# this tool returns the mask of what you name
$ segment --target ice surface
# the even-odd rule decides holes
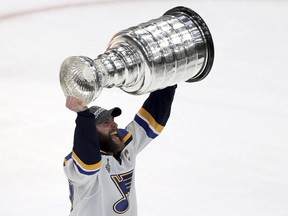
[[[203,81],[196,83],[179,83],[171,117],[162,135],[140,154],[138,159],[136,180],[139,210],[139,215],[156,216],[189,215],[198,216],[286,216],[288,212],[288,135],[287,131],[288,113],[288,79],[286,53],[288,33],[288,3],[284,1],[153,1],[97,1],[83,2],[79,0],[25,0],[3,0],[0,4],[0,160],[1,167],[0,188],[0,215],[38,215],[44,216],[59,215],[68,215],[70,207],[67,181],[62,169],[63,158],[71,151],[75,114],[65,108],[65,98],[60,87],[59,78],[60,65],[65,58],[74,55],[84,55],[93,58],[104,51],[113,35],[123,29],[160,16],[165,12],[175,6],[181,5],[189,7],[199,13],[208,25],[213,36],[215,48],[215,62],[210,74]],[[119,126],[124,127],[132,118],[147,96],[133,96],[116,89],[104,89],[99,98],[93,103],[109,108],[117,105],[122,108],[124,114],[117,118]]]

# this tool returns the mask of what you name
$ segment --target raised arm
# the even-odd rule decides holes
[[[73,97],[69,96],[66,99],[66,107],[71,110],[77,113],[76,124],[74,135],[74,139],[73,148],[72,154],[70,155],[74,162],[79,172],[86,175],[90,175],[94,174],[99,171],[101,164],[101,157],[99,143],[96,131],[96,127],[95,122],[94,115],[90,113],[88,107],[79,100]]]
[[[158,125],[164,127],[166,124],[170,115],[172,103],[174,98],[175,92],[176,87],[177,89],[177,85],[173,85],[175,86],[168,87],[164,89],[155,91],[151,93],[144,103],[142,107],[139,112],[145,114],[143,115],[148,114],[150,115],[146,116],[148,120],[152,120],[150,118],[152,117]]]
[[[127,126],[127,130],[131,133],[136,140],[136,152],[138,153],[149,143],[161,133],[169,118],[171,110],[171,106],[174,98],[175,92],[177,85],[169,87],[163,89],[152,92],[146,100],[141,108],[135,116],[133,121]]]

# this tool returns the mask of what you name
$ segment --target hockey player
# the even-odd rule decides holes
[[[78,215],[81,216],[111,216],[115,215],[132,216],[137,216],[137,208],[135,186],[135,162],[137,154],[149,143],[161,133],[169,117],[176,86],[176,85],[152,92],[132,121],[125,129],[119,129],[114,119],[121,114],[121,109],[117,107],[107,110],[97,106],[87,107],[79,100],[71,96],[66,97],[66,107],[72,111],[77,112],[76,125],[74,136],[73,151],[65,158],[64,165],[64,171],[69,180],[70,200],[72,205],[70,216]]]

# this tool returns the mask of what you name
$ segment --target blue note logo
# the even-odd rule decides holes
[[[111,175],[111,178],[115,184],[122,196],[122,198],[116,202],[113,206],[113,209],[116,213],[121,214],[125,213],[129,208],[129,197],[132,183],[133,171],[132,169],[131,171],[123,174],[115,175]]]

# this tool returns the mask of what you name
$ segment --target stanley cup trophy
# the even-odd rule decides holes
[[[177,7],[168,11],[161,17],[121,31],[112,38],[105,53],[100,55],[94,60],[84,56],[73,56],[66,59],[63,63],[60,70],[60,81],[62,89],[66,96],[71,95],[79,99],[88,104],[97,98],[100,94],[103,88],[119,87],[125,92],[136,95],[143,94],[174,85],[182,81],[191,82],[196,82],[201,80],[207,76],[210,71],[213,64],[214,56],[214,49],[212,37],[208,28],[204,21],[197,13],[190,9],[185,7]]]

